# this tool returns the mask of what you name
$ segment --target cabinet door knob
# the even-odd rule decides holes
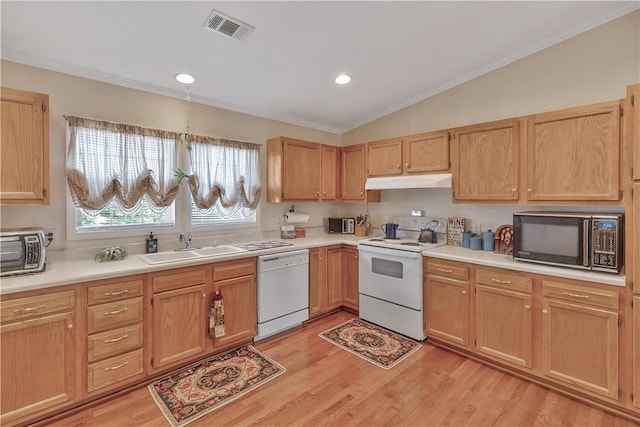
[[[398,170],[399,168],[400,170],[400,166],[401,166],[399,162],[396,166]]]
[[[363,196],[364,194],[365,193],[361,191],[360,194],[360,196]]]
[[[202,297],[205,298],[206,298],[206,293],[202,293]]]
[[[517,190],[516,188],[512,188],[511,190],[514,194]]]
[[[467,293],[467,291],[465,290],[463,290],[461,291],[463,295],[466,295]]]
[[[358,256],[356,255],[355,254],[354,259],[358,259]]]
[[[407,162],[405,165],[405,167],[409,168],[410,166],[411,165]]]
[[[528,305],[524,305],[524,308],[528,310],[529,308],[530,310],[530,306]]]
[[[544,309],[543,308],[542,313],[546,315],[547,313],[548,315],[548,310]]]
[[[318,191],[316,191],[316,194],[318,195],[321,193]]]
[[[532,188],[528,188],[527,190],[530,194],[532,192]]]
[[[67,326],[68,330],[72,330],[74,326],[73,324],[70,324]]]

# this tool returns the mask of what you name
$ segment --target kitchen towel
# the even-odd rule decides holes
[[[286,212],[284,215],[285,219],[285,222],[290,223],[304,223],[309,222],[309,214],[305,213],[291,212]]]
[[[209,337],[213,339],[214,338],[222,337],[226,334],[224,322],[224,304],[222,295],[219,291],[215,291],[211,298],[209,312]]]

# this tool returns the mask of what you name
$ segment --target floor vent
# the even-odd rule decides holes
[[[235,18],[233,18],[214,9],[204,23],[203,28],[207,29],[227,37],[240,41],[244,41],[247,37],[254,29],[254,27]]]

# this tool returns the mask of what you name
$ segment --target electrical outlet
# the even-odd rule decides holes
[[[481,233],[481,224],[473,224],[472,227],[472,232],[477,235],[480,235]]]
[[[274,227],[280,227],[282,223],[282,219],[279,217],[271,217],[271,226]]]

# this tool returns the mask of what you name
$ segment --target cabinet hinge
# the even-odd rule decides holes
[[[622,319],[620,318],[618,318],[618,322],[617,320],[618,326],[622,326]]]
[[[154,366],[154,360],[155,359],[151,358],[151,366]]]
[[[47,188],[43,189],[43,196],[46,197],[47,197],[47,189],[45,189]]]
[[[624,116],[623,115],[624,109],[623,107],[620,107],[620,117]]]
[[[45,112],[46,112],[46,104],[43,103],[42,106],[42,111]]]
[[[451,134],[449,131],[447,134],[447,140],[450,141],[451,141]]]
[[[634,282],[635,281],[631,280],[630,284],[631,286],[632,291],[634,288]]]
[[[154,304],[154,302],[153,297],[150,301],[151,306],[155,305]]]
[[[634,301],[632,298],[630,301],[630,306],[633,310],[634,306]]]
[[[618,398],[621,398],[622,394],[622,390],[619,386],[618,391]]]
[[[634,175],[634,170],[632,166],[631,168],[630,171],[630,175],[632,179]]]
[[[623,197],[623,190],[620,190],[619,193],[619,198],[622,199]]]
[[[633,104],[634,106],[634,96],[632,93],[631,98],[630,102],[632,106]]]
[[[634,393],[630,393],[630,399],[633,403],[634,399]]]

